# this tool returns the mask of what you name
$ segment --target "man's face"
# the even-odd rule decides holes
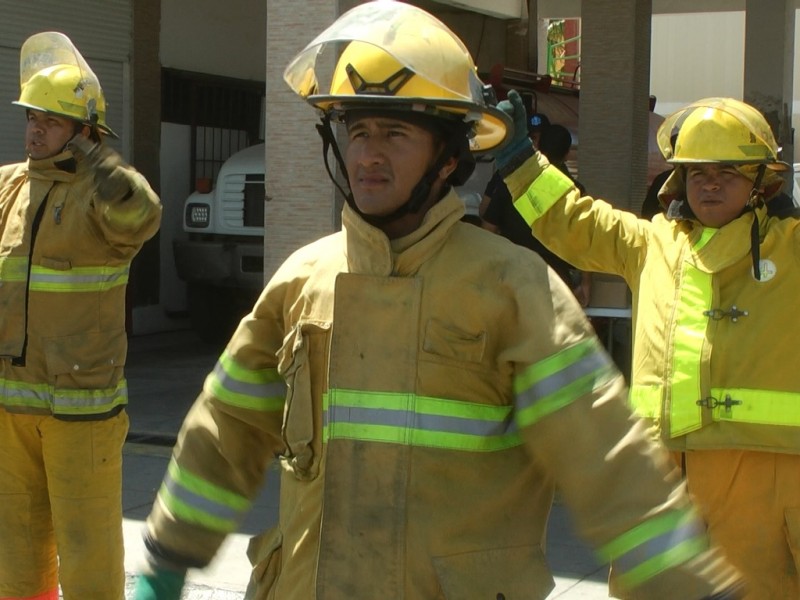
[[[721,227],[729,223],[740,215],[748,201],[753,185],[749,179],[737,171],[734,166],[721,164],[700,164],[687,167],[686,174],[686,189],[688,202],[692,210],[702,224],[709,227]]]
[[[438,148],[433,134],[426,129],[391,116],[366,116],[350,119],[347,125],[348,143],[344,158],[355,203],[364,214],[374,216],[388,215],[408,201],[412,190],[434,161]]]
[[[31,109],[27,113],[27,122],[25,140],[26,151],[30,158],[37,160],[48,158],[60,153],[66,144],[75,134],[75,121],[67,118]]]

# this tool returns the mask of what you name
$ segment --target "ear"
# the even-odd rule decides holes
[[[455,170],[458,164],[456,157],[450,157],[439,171],[439,178],[446,181]]]

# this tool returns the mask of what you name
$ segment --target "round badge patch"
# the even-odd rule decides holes
[[[759,261],[760,273],[761,278],[760,279],[761,282],[765,282],[770,280],[776,276],[777,270],[776,266],[774,262],[768,259],[763,259]],[[754,273],[753,275],[754,279],[755,277]]]

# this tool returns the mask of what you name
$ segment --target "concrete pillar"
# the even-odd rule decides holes
[[[264,275],[268,281],[277,268],[292,251],[334,230],[334,188],[325,171],[322,159],[321,141],[314,126],[319,122],[318,114],[306,103],[293,93],[283,79],[283,71],[293,57],[309,42],[334,21],[340,13],[336,0],[270,0],[267,5],[266,115],[265,119],[266,163],[266,193],[269,199],[265,211],[265,252]]]
[[[130,70],[131,97],[132,101],[131,122],[135,124],[133,130],[130,161],[143,174],[156,192],[160,192],[161,68],[159,55],[160,11],[160,0],[138,0],[131,3],[132,17],[132,46]],[[129,305],[138,306],[157,305],[159,301],[159,291],[160,233],[147,242],[132,263],[128,291]]]
[[[578,151],[578,175],[590,195],[607,199],[618,207],[638,212],[646,193],[648,152],[648,112],[650,69],[651,0],[593,0],[582,3],[582,50],[580,106],[579,112],[580,132]]]
[[[791,122],[793,95],[795,12],[795,0],[746,0],[744,80],[743,99],[763,112],[774,131],[779,145],[783,147],[783,159],[791,163],[795,161],[793,131]]]

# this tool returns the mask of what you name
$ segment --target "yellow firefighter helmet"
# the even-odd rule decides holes
[[[470,54],[459,38],[441,22],[423,10],[406,3],[385,0],[364,3],[344,14],[294,58],[284,72],[284,78],[293,91],[317,108],[335,118],[340,118],[345,111],[358,108],[417,111],[437,117],[465,122],[472,126],[471,151],[478,153],[496,150],[506,142],[511,132],[511,122],[506,114],[492,105],[490,88],[482,83]],[[337,61],[328,86],[320,87],[325,50],[337,43],[347,43],[346,47]]]
[[[20,54],[20,97],[12,104],[65,117],[92,126],[113,137],[118,137],[108,126],[106,120],[106,101],[98,79],[70,39],[60,32],[43,32],[31,36],[23,44]]]
[[[707,98],[695,102],[668,116],[658,130],[657,139],[661,151],[667,161],[674,164],[715,163],[738,165],[752,165],[763,164],[776,172],[788,169],[789,165],[779,160],[780,149],[766,120],[760,112],[746,103],[730,98]]]

